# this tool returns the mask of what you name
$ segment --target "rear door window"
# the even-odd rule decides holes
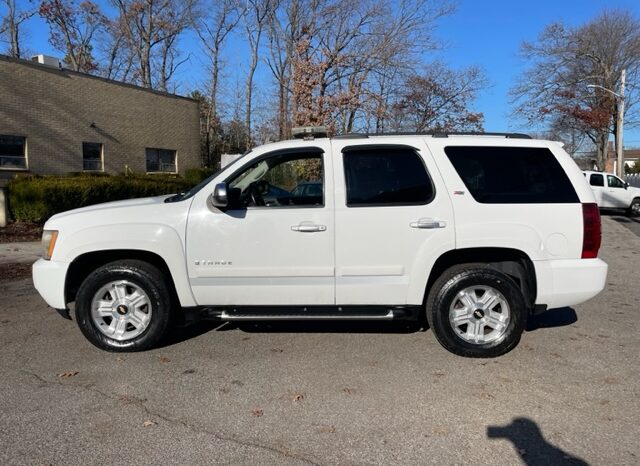
[[[601,174],[592,174],[590,177],[590,184],[591,186],[602,187],[604,186],[604,176]]]
[[[366,206],[418,205],[428,204],[434,197],[434,188],[421,157],[411,147],[380,147],[358,146],[354,148],[345,148],[343,155],[347,194],[347,206],[351,207]]]
[[[569,179],[551,151],[547,148],[454,146],[445,147],[445,152],[457,172],[476,201],[481,203],[496,204],[541,203],[578,203],[579,199]]]

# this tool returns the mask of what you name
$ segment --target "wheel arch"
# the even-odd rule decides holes
[[[65,300],[67,303],[75,300],[78,289],[86,276],[94,270],[108,263],[128,259],[134,259],[143,261],[152,264],[160,270],[166,278],[172,294],[177,297],[180,303],[184,303],[179,289],[176,285],[173,275],[165,259],[156,253],[144,250],[132,249],[108,249],[86,252],[76,257],[70,264],[66,275],[64,291]]]
[[[438,257],[430,271],[425,289],[424,300],[425,304],[434,283],[443,272],[452,266],[464,264],[481,263],[493,269],[506,274],[514,279],[522,291],[525,301],[529,307],[533,310],[537,294],[537,285],[534,264],[526,253],[518,249],[506,248],[481,247],[477,248],[467,248],[450,250]]]

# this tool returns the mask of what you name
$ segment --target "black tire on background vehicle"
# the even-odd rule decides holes
[[[640,198],[634,198],[630,206],[627,210],[627,215],[631,217],[636,217],[640,216]]]
[[[169,331],[174,300],[165,276],[158,268],[146,262],[137,260],[122,260],[103,265],[88,275],[80,287],[76,296],[75,311],[76,320],[82,332],[91,343],[104,350],[116,352],[129,352],[145,350],[156,346]]]
[[[507,353],[517,345],[526,325],[527,309],[520,287],[508,275],[479,264],[462,264],[448,269],[436,280],[428,296],[426,312],[428,323],[440,344],[449,351],[460,356],[483,358],[494,357]]]

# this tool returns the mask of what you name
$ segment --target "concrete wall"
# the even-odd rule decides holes
[[[112,174],[123,172],[126,164],[133,172],[146,173],[145,147],[177,150],[177,172],[200,166],[199,145],[199,112],[197,102],[191,99],[152,91],[83,74],[0,56],[0,134],[27,137],[28,172],[39,174],[60,174],[83,171],[82,142],[103,143],[104,171]],[[13,173],[0,169],[0,178],[6,178]]]

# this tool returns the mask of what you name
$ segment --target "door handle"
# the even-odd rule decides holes
[[[423,218],[416,221],[410,223],[410,227],[420,229],[433,229],[442,228],[446,227],[446,222],[428,218]]]
[[[305,233],[312,232],[317,232],[326,231],[326,226],[324,225],[306,224],[298,224],[300,225],[291,226],[291,230],[297,232],[301,232]]]

